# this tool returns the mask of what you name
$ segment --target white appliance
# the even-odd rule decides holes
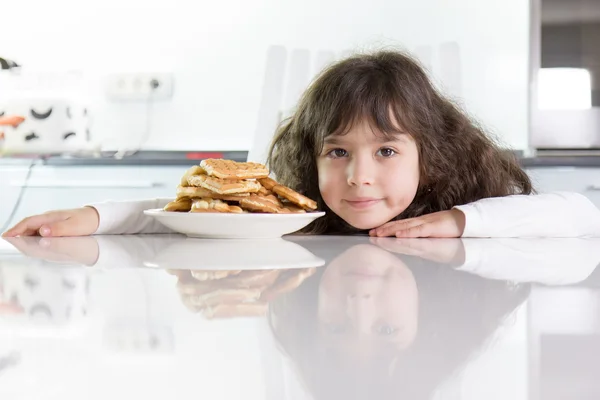
[[[80,104],[68,98],[55,97],[42,95],[36,96],[28,96],[11,98],[0,102],[0,129],[3,133],[2,153],[53,153],[71,150],[80,150],[89,146],[90,141],[89,132],[89,116],[86,108]]]
[[[531,145],[539,151],[548,150],[555,151],[576,150],[579,155],[584,150],[594,150],[595,155],[600,146],[600,51],[600,1],[580,0],[532,0],[531,27]]]

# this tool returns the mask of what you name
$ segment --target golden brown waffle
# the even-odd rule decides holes
[[[254,212],[271,213],[279,213],[280,208],[270,200],[258,195],[251,195],[251,196],[244,198],[240,201],[240,206],[245,210]]]
[[[254,179],[267,177],[269,172],[265,165],[251,162],[236,162],[231,160],[217,159],[208,159],[201,161],[200,166],[205,170],[207,175],[223,179]]]
[[[190,212],[202,212],[233,213],[242,213],[243,209],[237,206],[232,206],[220,200],[216,199],[206,198],[201,198],[203,199],[194,200]]]
[[[306,210],[289,202],[284,202],[282,208],[281,207],[280,213],[306,213]]]
[[[199,175],[195,176],[191,176],[188,180],[189,186],[202,187],[219,194],[228,194],[251,193],[259,192],[261,186],[258,182],[254,181],[223,179],[205,175]]]
[[[272,190],[272,188],[279,184],[274,180],[271,178],[267,177],[265,178],[259,179],[259,181],[263,187],[267,189],[268,190]]]
[[[176,192],[176,200],[170,203],[165,207],[165,211],[182,212],[207,212],[240,213],[254,212],[283,214],[300,213],[316,210],[317,206],[316,202],[291,189],[284,186],[268,176],[269,170],[262,164],[249,162],[243,163],[221,159],[205,159],[198,165],[189,168],[182,177]],[[237,202],[242,207],[237,207]]]
[[[317,207],[317,203],[309,198],[300,194],[289,188],[281,185],[276,185],[272,189],[274,193],[305,209],[310,210],[315,210]]]
[[[266,196],[273,195],[273,192],[271,190],[267,189],[263,186],[261,184],[261,187],[257,193],[258,194],[262,196]]]
[[[187,170],[181,179],[180,184],[181,186],[185,187],[189,186],[188,179],[189,177],[197,175],[206,174],[205,170],[201,167],[199,166],[193,166]]]
[[[222,200],[227,201],[238,201],[242,198],[249,195],[249,193],[242,193],[227,195],[219,194],[211,191],[205,188],[199,187],[187,187],[179,186],[176,192],[177,198],[188,198],[192,199],[199,198],[210,198]]]
[[[177,199],[174,201],[170,202],[163,208],[165,211],[182,212],[189,212],[191,208],[193,202],[189,199]]]
[[[282,208],[283,206],[282,202],[279,199],[276,195],[272,194],[264,196],[259,196],[264,200],[270,202],[275,206],[278,208]]]

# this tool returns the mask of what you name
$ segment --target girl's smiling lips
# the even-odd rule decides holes
[[[373,206],[379,203],[382,199],[369,197],[356,197],[343,200],[353,208],[360,209],[365,209]]]

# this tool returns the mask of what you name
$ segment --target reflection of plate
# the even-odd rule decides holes
[[[144,262],[144,266],[171,269],[211,270],[250,269],[278,269],[318,267],[324,265],[325,261],[317,257],[302,246],[280,238],[267,240],[237,239],[196,239],[186,238],[171,245],[160,252],[152,259]]]
[[[168,212],[161,209],[144,210],[145,214],[156,218],[159,222],[175,231],[191,237],[214,238],[224,239],[229,238],[257,239],[276,238],[298,231],[313,221],[323,216],[325,212],[312,212],[300,214],[273,214],[251,213],[239,214],[217,213],[188,213]]]

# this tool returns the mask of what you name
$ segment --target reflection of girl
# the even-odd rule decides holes
[[[373,245],[363,244],[349,249],[308,280],[294,292],[272,303],[270,313],[272,328],[278,341],[296,366],[309,391],[316,399],[347,398],[428,398],[479,349],[501,324],[528,296],[530,285],[515,285],[502,281],[493,281],[411,257],[400,258]]]

